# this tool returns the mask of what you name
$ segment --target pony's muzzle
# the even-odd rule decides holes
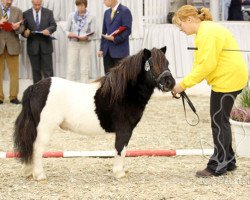
[[[164,74],[166,75],[163,75],[160,79],[158,83],[159,87],[162,91],[167,92],[171,91],[175,85],[175,79],[171,76],[173,75],[168,74]]]

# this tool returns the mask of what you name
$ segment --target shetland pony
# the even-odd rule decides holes
[[[171,90],[176,83],[170,72],[168,66],[168,61],[165,56],[166,47],[159,49],[153,48],[151,51],[146,49],[142,50],[135,55],[127,57],[120,62],[117,67],[111,69],[109,73],[105,76],[94,82],[89,84],[78,83],[55,77],[44,79],[37,83],[28,87],[23,94],[22,103],[22,109],[15,122],[14,141],[15,151],[21,154],[21,160],[25,165],[25,176],[32,176],[36,180],[42,180],[46,179],[42,163],[42,155],[46,147],[53,132],[59,127],[84,134],[93,134],[111,132],[116,133],[115,142],[115,149],[117,153],[114,159],[113,171],[116,177],[120,178],[125,175],[124,168],[124,159],[126,152],[126,147],[128,144],[133,130],[142,117],[145,108],[153,92],[156,87],[162,91],[167,92]]]

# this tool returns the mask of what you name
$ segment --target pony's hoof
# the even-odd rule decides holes
[[[33,175],[32,174],[28,176],[26,176],[26,180],[31,181],[33,180]]]
[[[120,179],[126,176],[126,173],[123,171],[119,171],[115,172],[115,177],[118,179]]]
[[[33,174],[34,181],[35,180],[40,182],[45,181],[47,180],[47,178],[45,174],[39,174],[37,175]]]
[[[47,179],[43,179],[41,180],[37,181],[42,184],[47,184]]]
[[[28,177],[32,176],[32,167],[28,166],[24,166],[26,167],[23,167],[23,172],[24,176],[28,178]]]
[[[31,177],[33,177],[32,172],[24,172],[24,176],[28,179]]]

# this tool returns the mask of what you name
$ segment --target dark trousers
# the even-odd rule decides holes
[[[234,152],[232,148],[232,137],[231,126],[229,121],[230,113],[232,109],[235,99],[242,90],[234,92],[226,93],[214,92],[212,90],[210,100],[210,109],[211,125],[213,137],[214,147],[214,152],[209,161],[206,167],[217,174],[221,174],[226,172],[227,168],[231,168],[231,167],[235,166],[236,161]]]
[[[103,59],[104,67],[105,74],[107,74],[111,68],[113,68],[117,63],[118,65],[118,62],[123,58],[112,58],[109,53],[109,50],[106,55]]]
[[[33,81],[34,84],[41,80],[43,76],[45,78],[49,77],[52,77],[53,75],[53,69],[52,54],[38,54],[36,55],[29,55],[31,66],[32,67]]]

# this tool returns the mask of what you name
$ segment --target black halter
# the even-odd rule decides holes
[[[169,70],[165,70],[156,78],[154,74],[152,73],[151,68],[153,67],[152,58],[151,56],[145,63],[144,67],[145,71],[150,73],[151,76],[159,87],[163,92],[163,85],[161,84],[160,83],[161,78],[165,75],[169,75],[170,76],[172,75],[170,71]]]

